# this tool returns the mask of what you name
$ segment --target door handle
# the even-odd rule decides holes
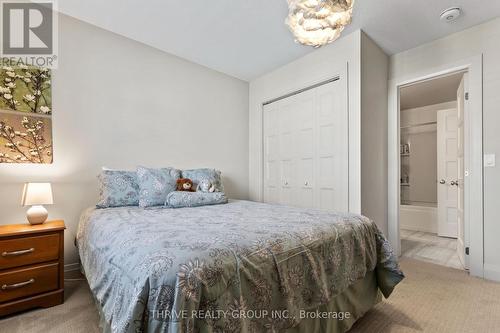
[[[441,184],[445,184],[447,182],[443,179],[441,179],[439,183]]]
[[[459,185],[458,180],[454,181],[451,181],[450,185],[451,184],[453,186],[458,186]]]

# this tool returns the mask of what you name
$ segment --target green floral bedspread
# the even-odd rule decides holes
[[[377,282],[382,293],[387,297],[403,277],[389,243],[372,221],[360,215],[342,214],[244,201],[230,201],[229,204],[179,209],[126,207],[88,210],[82,215],[77,234],[77,242],[83,268],[103,318],[112,332],[253,332],[276,331],[295,326],[300,319],[299,311],[314,309],[330,300],[371,271],[376,270]]]

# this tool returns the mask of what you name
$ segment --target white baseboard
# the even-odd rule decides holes
[[[68,272],[78,270],[80,269],[80,265],[77,261],[76,263],[66,264],[64,266],[64,272]]]
[[[500,282],[500,266],[498,266],[484,263],[484,278],[486,279],[495,281]]]

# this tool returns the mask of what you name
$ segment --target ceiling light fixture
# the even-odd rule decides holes
[[[289,14],[285,22],[295,37],[296,42],[315,47],[319,47],[332,42],[339,38],[345,26],[351,23],[354,0],[288,0],[289,10]]]

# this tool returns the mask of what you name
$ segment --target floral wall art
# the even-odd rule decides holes
[[[45,68],[31,67],[22,65],[12,66],[6,65],[0,67],[0,163],[23,163],[50,164],[53,160],[52,133],[52,112],[51,89],[51,71]]]

